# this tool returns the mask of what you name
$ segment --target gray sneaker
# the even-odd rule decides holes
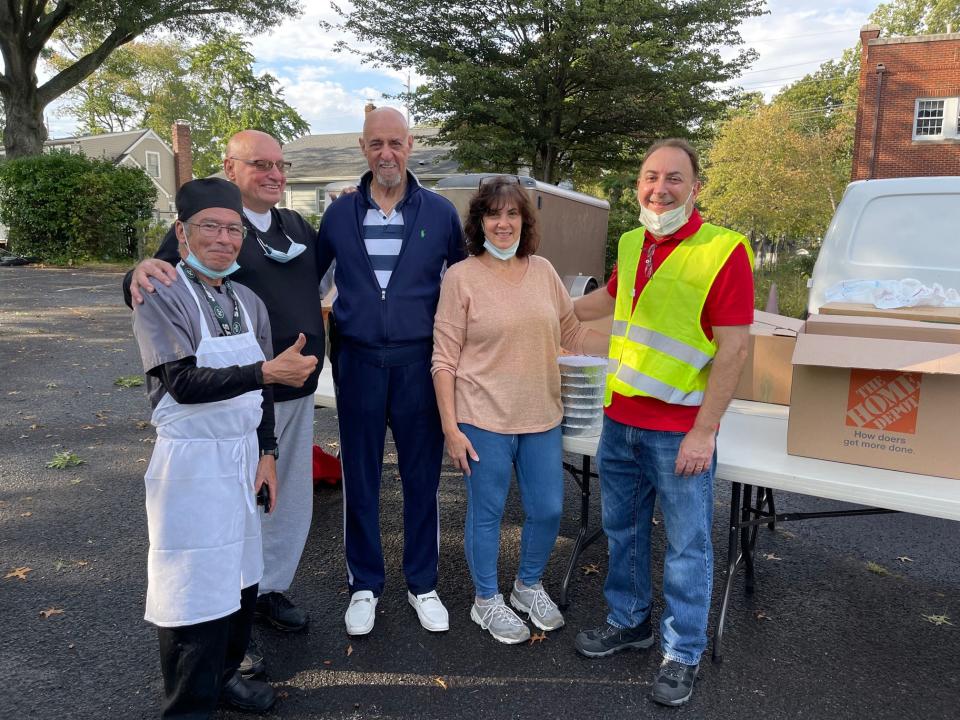
[[[699,665],[687,665],[677,661],[664,659],[656,675],[650,694],[651,699],[660,704],[670,706],[678,706],[687,702],[691,698]]]
[[[469,617],[483,629],[488,631],[498,641],[508,644],[517,644],[526,641],[530,638],[530,632],[528,626],[504,603],[503,594],[498,594],[480,604],[475,600]]]
[[[518,610],[529,615],[529,619],[534,625],[542,630],[549,631],[555,630],[563,626],[565,621],[558,607],[545,591],[541,583],[521,589],[516,580],[510,596],[510,604]]]

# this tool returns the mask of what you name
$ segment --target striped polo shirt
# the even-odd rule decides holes
[[[400,203],[392,209],[389,214],[385,214],[370,196],[369,201],[372,207],[367,210],[363,223],[364,243],[380,287],[386,290],[403,242],[404,224]]]

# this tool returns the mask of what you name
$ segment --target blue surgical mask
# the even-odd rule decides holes
[[[290,242],[289,248],[285,251],[278,250],[264,243],[256,232],[254,234],[265,255],[272,260],[282,263],[286,263],[302,254],[307,249],[306,245],[293,241],[288,235],[284,234]]]
[[[196,257],[190,248],[189,243],[185,241],[189,251],[187,258],[184,260],[191,268],[205,276],[212,279],[222,279],[226,277],[240,269],[240,265],[235,261],[225,270],[219,271],[209,268]]]
[[[485,239],[484,244],[484,248],[491,254],[501,260],[509,260],[515,256],[520,243],[519,239],[513,244],[506,249],[502,249],[493,244],[489,239]]]

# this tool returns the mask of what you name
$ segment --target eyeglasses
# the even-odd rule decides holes
[[[222,224],[210,221],[199,223],[185,222],[184,224],[191,225],[197,227],[201,236],[207,239],[215,239],[219,237],[221,230],[225,230],[229,238],[233,240],[242,240],[246,235],[246,228],[241,224]]]
[[[292,162],[286,161],[274,161],[262,159],[252,160],[230,156],[228,159],[240,161],[249,166],[254,167],[257,171],[268,172],[275,166],[280,173],[285,174],[292,168]]]
[[[484,187],[482,186],[496,183],[500,183],[510,185],[519,185],[521,181],[519,177],[515,175],[488,175],[481,178],[477,189]]]

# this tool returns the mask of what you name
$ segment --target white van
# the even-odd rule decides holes
[[[823,303],[826,290],[843,280],[898,280],[912,277],[927,285],[939,282],[943,287],[960,289],[960,176],[943,177],[913,177],[857,181],[849,184],[825,235],[809,285],[808,311],[815,314]]]

